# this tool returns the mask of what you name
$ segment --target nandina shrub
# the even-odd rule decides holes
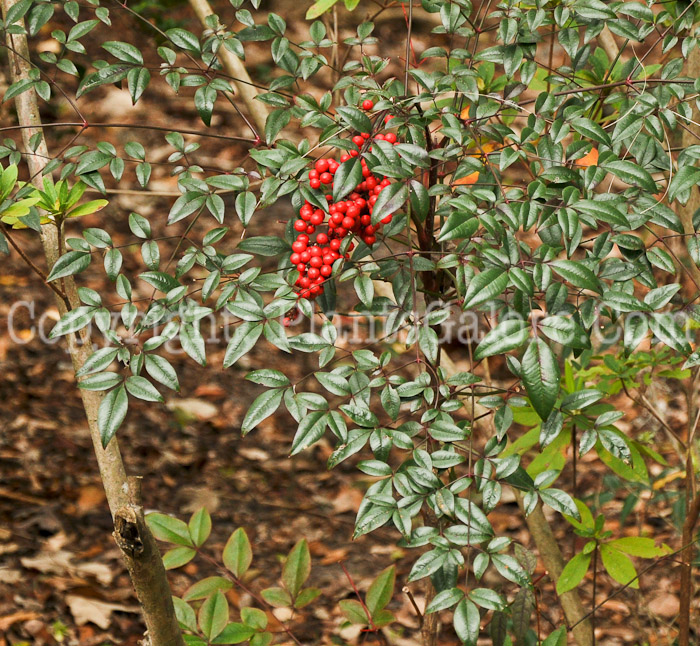
[[[203,36],[178,26],[159,34],[160,73],[175,93],[194,86],[193,102],[206,127],[234,86],[223,68],[224,52],[242,57],[252,43],[269,43],[276,74],[256,101],[267,113],[263,132],[247,120],[249,154],[236,169],[205,170],[197,162],[197,144],[174,131],[165,136],[181,196],[172,205],[166,223],[186,243],[176,246],[176,263],[164,263],[149,220],[136,213],[128,218],[148,271],[128,277],[107,228],[81,229],[77,217],[104,206],[99,201],[76,207],[86,186],[105,192],[108,181],[121,182],[126,161],[134,163],[139,184],[149,188],[149,151],[135,139],[120,150],[107,142],[67,149],[46,166],[44,191],[15,186],[21,153],[12,139],[3,146],[2,221],[15,228],[71,227],[70,249],[50,268],[49,282],[97,269],[97,249],[117,294],[80,290],[81,305],[62,317],[52,334],[70,335],[94,322],[103,344],[77,373],[80,388],[104,393],[98,414],[103,446],[113,441],[132,397],[162,402],[158,387],[178,388],[177,373],[160,349],[174,338],[196,363],[207,363],[199,321],[217,311],[235,316],[223,366],[232,367],[258,343],[270,344],[282,353],[311,355],[318,387],[290,380],[277,356],[246,376],[263,389],[240,424],[244,435],[272,414],[289,414],[297,426],[290,453],[297,454],[326,436],[335,446],[329,468],[355,456],[358,470],[373,478],[357,515],[355,537],[389,525],[402,546],[419,550],[407,582],[427,580],[426,634],[436,631],[427,616],[450,609],[458,639],[474,645],[486,616],[495,643],[536,643],[545,636],[529,626],[535,561],[529,551],[492,527],[489,516],[510,488],[530,519],[544,504],[561,514],[583,541],[555,582],[562,599],[580,584],[590,567],[594,583],[602,570],[621,586],[637,587],[639,576],[631,557],[658,558],[670,553],[650,536],[621,536],[606,530],[604,514],[575,486],[578,458],[592,451],[619,479],[649,492],[649,462],[687,464],[684,504],[694,511],[695,384],[700,360],[696,346],[698,271],[697,203],[696,79],[684,74],[686,64],[697,70],[694,5],[576,0],[567,3],[474,5],[467,0],[426,0],[401,12],[406,35],[400,44],[377,39],[373,20],[357,21],[356,34],[344,38],[329,19],[311,22],[299,43],[276,13],[252,12],[237,0],[235,17],[209,18]],[[61,54],[42,54],[42,66],[58,66],[61,92],[76,96],[122,80],[134,103],[148,90],[152,69],[134,43],[100,40],[108,60],[81,60],[89,69],[81,74],[71,59],[86,54],[81,39],[110,21],[108,9],[94,1],[85,9],[70,1],[62,7],[76,26],[54,32]],[[656,380],[679,380],[689,391],[688,428],[679,433],[658,411],[647,391]],[[5,31],[38,33],[53,15],[53,4],[25,0],[6,16]],[[641,438],[617,424],[627,413],[620,392],[656,418],[661,433]],[[374,331],[364,347],[349,351],[335,323],[348,313],[365,317]],[[34,76],[11,85],[5,99],[31,91],[50,102],[53,89],[38,67]],[[430,47],[417,51],[412,28],[418,16],[433,24]],[[290,199],[297,215],[280,230],[269,206]],[[579,643],[592,643],[584,615],[566,614]],[[159,294],[145,304],[132,296],[132,280],[146,281]],[[109,326],[109,311],[117,301],[128,343]],[[267,234],[234,239],[230,229],[246,229],[264,221]],[[543,559],[559,552],[531,527]],[[489,567],[501,575],[497,586],[480,582]],[[546,644],[565,643],[563,626],[547,637]],[[683,550],[695,533],[694,520],[685,524]],[[314,14],[339,5],[318,2]]]

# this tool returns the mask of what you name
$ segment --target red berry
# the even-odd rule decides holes
[[[371,217],[366,214],[361,216],[360,221],[361,225],[366,226],[370,225],[371,223]]]
[[[351,157],[355,157],[359,155],[359,151],[355,150],[350,150],[349,153]]]
[[[300,286],[304,288],[308,288],[310,286],[311,282],[309,278],[307,277],[301,277],[299,281]]]
[[[320,274],[325,277],[331,276],[332,272],[332,268],[330,264],[323,264],[325,265],[320,268]]]
[[[341,237],[342,238],[346,236],[348,232],[345,228],[341,227],[337,227],[336,230],[337,235]]]
[[[325,172],[321,174],[319,179],[322,184],[330,184],[333,180],[332,176],[329,172]]]
[[[345,213],[347,209],[348,205],[347,202],[341,201],[336,204],[336,211],[339,213]]]
[[[292,244],[292,248],[295,253],[301,254],[306,248],[306,244],[298,240]]]
[[[291,254],[290,259],[291,263],[295,265],[299,263],[300,261],[300,254],[296,252],[295,252]]]
[[[310,257],[314,257],[322,255],[321,248],[315,245],[309,249]]]
[[[312,268],[318,268],[322,266],[323,262],[322,258],[319,256],[315,256],[310,259],[309,264]]]
[[[300,254],[300,258],[303,263],[307,263],[310,259],[311,255],[308,249],[307,249]]]
[[[356,135],[352,137],[352,141],[356,146],[361,147],[362,147],[364,143],[364,139],[359,135]]]
[[[395,144],[397,143],[397,137],[395,133],[388,133],[384,136],[384,140],[388,142],[388,143]]]
[[[384,140],[385,138],[386,137],[382,134],[378,134],[375,136],[375,140]]]
[[[368,235],[372,235],[375,233],[376,229],[375,227],[370,224],[371,225],[366,226],[364,230],[364,233]]]
[[[381,223],[386,224],[388,224],[392,219],[392,215],[389,215],[384,218],[381,219]]]
[[[376,241],[376,237],[374,236],[364,236],[363,241],[369,246],[373,245]]]
[[[326,234],[322,233],[317,235],[316,239],[317,243],[321,244],[325,244],[328,243],[328,237]]]
[[[306,264],[301,262],[298,262],[296,266],[297,271],[301,274],[304,274],[306,270]]]
[[[305,221],[300,219],[301,220],[297,220],[294,224],[294,229],[299,232],[305,231],[306,229],[306,223]]]
[[[288,327],[291,325],[292,321],[292,320],[289,316],[285,316],[283,319],[282,323],[284,327]]]
[[[315,169],[320,173],[326,172],[328,169],[329,165],[329,161],[326,159],[320,159],[315,162]]]
[[[336,251],[340,248],[341,244],[341,240],[337,239],[334,239],[330,241],[330,246],[332,250]]]
[[[344,162],[350,159],[350,155],[346,153],[345,153],[341,155],[340,160],[342,162]]]
[[[306,233],[310,235],[314,233],[315,231],[315,227],[312,225],[307,225],[306,229]]]
[[[320,188],[321,184],[321,183],[319,179],[311,179],[310,181],[310,185],[312,189],[316,189]]]
[[[296,237],[297,241],[304,243],[304,247],[305,249],[307,244],[308,246],[309,239],[308,235],[303,234],[301,234]]]
[[[367,111],[373,109],[374,105],[373,101],[369,99],[365,99],[362,103],[362,108]]]
[[[370,133],[364,132],[360,133],[360,134],[365,140],[370,138]],[[364,164],[364,159],[363,162]]]
[[[348,216],[346,216],[342,221],[342,227],[346,229],[352,229],[355,224],[355,220],[352,218]]]
[[[310,172],[309,170],[308,176],[310,180],[317,179],[319,178],[319,171],[315,170],[311,170]]]
[[[324,217],[322,213],[317,212],[313,214],[312,215],[310,219],[311,224],[312,224],[317,226],[322,224],[324,220]]]
[[[334,225],[338,226],[342,223],[344,218],[342,214],[343,213],[336,213],[331,216],[330,220]]]
[[[339,166],[338,162],[332,159],[331,159],[327,161],[329,165],[328,170],[331,174],[334,174],[337,170]]]
[[[350,218],[354,219],[358,217],[360,214],[360,210],[357,205],[354,204],[348,208],[346,212],[346,215]]]
[[[308,275],[309,279],[314,280],[320,276],[320,272],[318,268],[312,267],[308,270]]]
[[[387,124],[388,124],[389,121],[395,117],[392,115],[387,115],[384,120],[384,123]]]

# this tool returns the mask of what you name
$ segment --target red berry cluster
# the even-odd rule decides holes
[[[362,179],[351,194],[345,199],[334,203],[331,198],[334,176],[341,163],[359,156],[359,149],[363,148],[371,137],[370,133],[362,133],[351,137],[357,148],[341,155],[339,162],[334,159],[319,158],[308,173],[309,184],[312,189],[321,189],[328,192],[325,196],[329,204],[327,213],[307,201],[300,209],[298,218],[293,225],[297,235],[292,247],[290,260],[300,274],[296,283],[301,298],[314,299],[324,292],[324,282],[331,276],[333,263],[341,257],[340,249],[343,239],[351,234],[371,246],[377,241],[376,235],[383,224],[391,222],[391,216],[387,216],[374,226],[371,222],[371,213],[381,191],[392,182],[388,178],[375,176],[367,166],[365,160],[361,159]],[[376,134],[373,140],[383,140],[391,144],[397,144],[396,134]],[[374,104],[370,99],[362,101],[363,110],[371,110]],[[345,249],[344,259],[348,257],[355,245],[351,242]],[[327,232],[315,233],[316,227],[327,224]],[[314,242],[309,237],[316,233]],[[288,324],[289,316],[283,321]]]

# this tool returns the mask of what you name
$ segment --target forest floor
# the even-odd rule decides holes
[[[170,355],[180,377],[181,393],[169,395],[165,405],[134,402],[118,438],[129,472],[142,476],[145,507],[184,518],[204,505],[213,517],[213,534],[207,545],[211,554],[218,557],[231,531],[243,526],[250,536],[255,556],[248,584],[254,591],[276,583],[282,557],[303,536],[309,541],[313,562],[311,582],[323,590],[322,597],[290,622],[295,635],[303,644],[379,643],[375,637],[344,626],[336,602],[354,597],[353,586],[363,591],[382,568],[396,563],[398,580],[391,608],[397,618],[388,640],[398,646],[419,644],[419,619],[403,587],[415,555],[395,546],[399,535],[388,527],[352,542],[354,517],[370,478],[359,475],[351,459],[330,472],[324,467],[332,448],[325,440],[290,460],[288,456],[295,427],[291,418],[278,414],[242,439],[239,422],[260,389],[243,378],[248,370],[279,363],[291,379],[308,374],[313,365],[279,353],[271,358],[272,347],[260,345],[227,372],[220,368],[227,343],[215,325],[207,346],[209,368],[201,368],[182,355]],[[136,646],[144,632],[129,579],[111,535],[111,523],[66,345],[45,340],[58,315],[50,291],[13,252],[0,268],[0,610],[0,646],[37,645]],[[679,513],[673,511],[683,472],[674,468],[652,471],[653,487],[627,489],[599,462],[587,460],[577,483],[580,497],[598,502],[611,530],[632,536],[644,531],[677,549]],[[669,560],[642,575],[639,590],[622,589],[595,614],[599,645],[670,645],[678,609],[678,567]],[[99,214],[82,219],[80,226],[106,226],[118,246],[132,241],[125,219],[133,210],[147,217],[167,213],[177,187],[165,161],[171,150],[160,132],[138,131],[155,169],[150,192],[110,193],[110,205]],[[189,101],[174,101],[159,85],[133,109],[125,91],[110,87],[81,99],[80,106],[92,121],[160,124],[187,129],[202,128]],[[534,549],[514,498],[488,515],[496,530]],[[538,581],[538,611],[532,625],[546,635],[563,621],[548,577]],[[245,153],[239,146],[203,140],[197,161],[204,167],[232,169]],[[217,573],[206,561],[196,561],[170,575],[174,593],[181,594],[195,579]],[[670,391],[658,393],[668,423],[681,429],[685,423],[681,393]],[[625,403],[627,430],[636,433],[656,430],[652,418]],[[291,214],[288,205],[256,215],[255,228],[269,232]],[[81,137],[89,141],[110,141],[119,147],[127,141],[125,130],[89,128]],[[553,516],[555,533],[567,559],[575,550],[574,536],[565,521]],[[222,108],[214,125],[217,132],[244,134],[232,108]],[[600,573],[595,593],[598,604],[618,590],[619,586]],[[125,272],[141,270],[139,246],[124,246]],[[77,130],[53,130],[47,137],[51,151],[61,149]],[[105,295],[114,292],[107,278],[94,275],[79,281]],[[37,239],[22,233],[17,237],[33,259],[41,256]],[[74,120],[58,100],[54,112],[43,114],[45,120]],[[262,81],[271,64],[262,54],[251,63]],[[251,602],[246,592],[234,589],[227,596],[234,607]],[[419,608],[424,607],[423,587],[414,584],[409,588]],[[592,607],[590,577],[582,593],[587,607]],[[458,643],[451,630],[445,630],[438,643]],[[464,346],[451,349],[455,361],[468,355]],[[10,123],[15,119],[6,104],[0,117]],[[391,38],[390,27],[378,26],[379,38]],[[239,233],[234,226],[229,236],[233,247]]]

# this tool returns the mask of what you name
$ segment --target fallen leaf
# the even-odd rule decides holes
[[[191,398],[186,398],[182,399],[173,399],[168,401],[166,405],[169,410],[179,410],[191,417],[203,421],[209,420],[217,415],[219,409],[214,405],[201,399]]]
[[[5,632],[15,623],[23,621],[33,620],[39,617],[38,613],[24,611],[20,611],[0,618],[0,632]]]
[[[132,613],[138,613],[138,608],[134,606],[128,606],[100,601],[100,600],[87,598],[75,595],[67,595],[65,599],[78,627],[87,623],[92,623],[103,629],[107,629],[110,625],[112,611],[118,611]]]
[[[677,596],[668,593],[657,596],[648,603],[648,610],[659,617],[667,618],[671,618],[677,615],[680,609],[680,602]]]

